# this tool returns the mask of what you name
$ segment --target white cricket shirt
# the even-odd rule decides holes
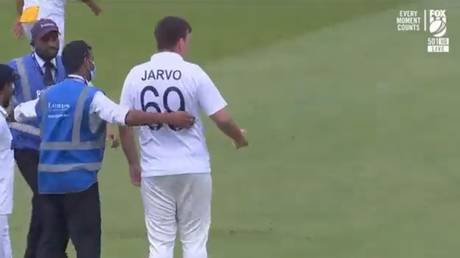
[[[4,215],[11,214],[13,206],[13,198],[14,176],[14,153],[11,147],[12,137],[10,130],[6,121],[7,113],[5,109],[0,106],[0,215]]]
[[[65,13],[65,10],[66,0],[24,0],[24,4],[23,9],[24,10],[30,7],[37,6],[39,6],[39,14],[38,19],[54,16],[59,16],[64,17]]]
[[[180,55],[172,52],[161,52],[153,55],[150,61],[136,66],[131,70],[127,76],[123,87],[120,104],[133,109],[154,112],[171,112],[180,110],[190,112],[197,120],[191,129],[177,129],[165,124],[139,127],[138,134],[140,147],[142,175],[143,177],[211,172],[210,161],[200,114],[202,112],[209,116],[224,108],[227,104],[214,84],[206,73],[197,65],[184,61]]]

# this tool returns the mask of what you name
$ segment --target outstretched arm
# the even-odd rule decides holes
[[[135,126],[147,125],[164,123],[184,128],[188,128],[193,125],[195,118],[186,112],[157,113],[138,111],[140,110],[129,110],[129,108],[116,104],[101,92],[97,92],[94,97],[90,109],[90,113],[97,113],[99,117],[109,123],[122,125]]]
[[[130,110],[127,114],[125,120],[125,124],[129,126],[137,126],[157,124],[168,124],[184,128],[189,128],[194,124],[195,118],[188,113],[180,111],[180,112],[163,113],[159,113],[145,112],[137,110]]]
[[[20,19],[22,14],[24,3],[24,1],[22,0],[16,0],[16,19],[13,26],[12,30],[15,37],[18,38],[22,37],[24,34],[24,33]]]
[[[19,18],[22,14],[23,7],[24,5],[24,1],[22,0],[16,0],[16,8],[18,20]]]
[[[39,99],[38,98],[33,100],[21,103],[14,110],[14,120],[21,123],[23,122],[30,121],[36,118],[37,116],[35,108],[37,104]]]
[[[95,1],[91,0],[80,0],[83,2],[90,8],[93,13],[97,16],[102,12],[102,9],[100,7]]]

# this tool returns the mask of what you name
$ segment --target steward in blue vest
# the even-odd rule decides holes
[[[66,77],[66,74],[59,55],[50,61],[52,65],[56,64],[54,68],[54,79],[48,82],[48,85],[45,84],[45,72],[43,67],[40,63],[44,64],[47,62],[35,52],[34,52],[15,59],[9,62],[9,66],[13,68],[21,78],[15,81],[15,88],[13,100],[13,107],[16,107],[18,104],[32,100],[37,98],[42,91],[48,86],[61,81]],[[9,124],[13,135],[13,145],[14,149],[31,149],[38,150],[40,143],[40,133],[37,121],[32,120],[27,122],[22,123],[14,122]]]
[[[103,94],[101,90],[95,87],[88,86],[88,81],[94,78],[95,66],[90,46],[83,41],[73,41],[66,45],[63,51],[63,63],[68,75],[67,79],[43,91],[38,100],[28,102],[15,108],[15,118],[19,121],[28,114],[35,113],[32,117],[36,116],[39,120],[41,136],[40,155],[38,173],[38,183],[40,210],[40,216],[43,220],[43,231],[42,238],[39,244],[37,258],[52,258],[58,253],[66,239],[60,228],[67,228],[77,253],[77,258],[100,258],[100,207],[97,174],[102,165],[105,146],[105,131],[106,121],[123,125],[133,126],[157,124],[170,124],[178,127],[187,128],[193,125],[195,118],[185,112],[157,113],[132,110],[115,104]]]
[[[38,192],[48,194],[82,192],[92,186],[97,180],[96,176],[101,167],[104,154],[106,133],[106,122],[97,116],[90,114],[90,109],[95,93],[102,91],[95,87],[91,87],[83,80],[76,77],[71,77],[51,87],[40,96],[36,112],[40,125],[42,140],[40,147],[40,158],[38,170]]]
[[[57,25],[51,20],[47,19],[43,19],[35,23],[31,31],[32,35],[31,45],[35,48],[33,52],[12,60],[9,62],[9,66],[13,68],[20,77],[15,82],[15,89],[12,101],[13,107],[26,102],[37,98],[40,93],[47,87],[55,83],[62,81],[66,76],[61,57],[57,56],[59,48],[59,31]],[[24,258],[35,258],[38,244],[41,233],[40,219],[38,214],[37,179],[37,171],[39,155],[40,135],[39,126],[36,120],[21,122],[11,122],[10,126],[13,138],[13,144],[15,160],[22,175],[29,186],[33,193],[30,226],[27,238],[27,245]],[[66,244],[62,245],[60,258],[66,257],[65,252]]]

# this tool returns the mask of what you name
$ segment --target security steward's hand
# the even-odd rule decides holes
[[[111,148],[114,148],[112,149],[118,148],[120,144],[120,140],[118,136],[115,132],[116,130],[113,129],[111,125],[108,125],[107,127],[107,131],[106,136],[107,134],[107,139],[110,143]]]
[[[182,128],[189,128],[193,125],[195,121],[195,117],[186,112],[182,111],[177,111],[179,112],[164,113],[165,117],[165,123]]]

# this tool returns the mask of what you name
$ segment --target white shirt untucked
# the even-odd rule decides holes
[[[191,113],[197,120],[191,129],[178,129],[169,125],[140,126],[138,131],[140,147],[142,173],[143,177],[181,174],[210,173],[210,160],[205,138],[203,125],[200,117],[201,111],[209,116],[224,108],[227,104],[214,84],[207,74],[197,65],[184,61],[180,55],[172,52],[161,52],[153,55],[150,61],[134,67],[128,74],[123,87],[120,104],[133,109],[154,112],[171,112],[181,110]]]

